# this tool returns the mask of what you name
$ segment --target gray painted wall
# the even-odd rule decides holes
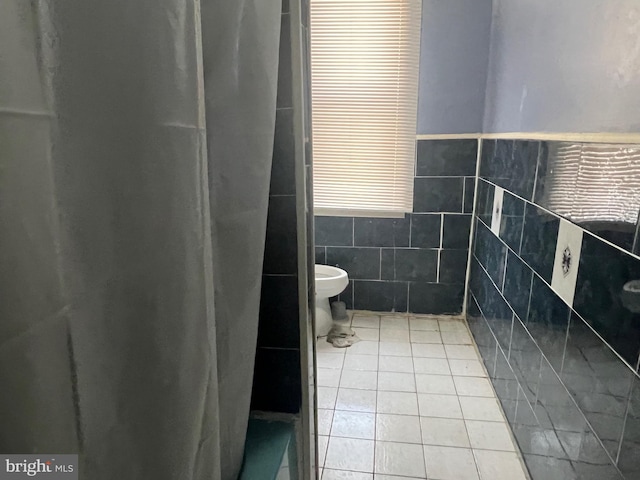
[[[492,0],[423,0],[418,119],[417,134],[440,134],[473,133],[481,132],[484,112],[485,90],[489,52]]]
[[[490,58],[484,126],[486,132],[532,131],[565,132],[640,132],[640,2],[635,0],[494,0]],[[469,108],[469,116],[475,116],[476,105]]]

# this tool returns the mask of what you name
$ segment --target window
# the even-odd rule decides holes
[[[311,0],[311,43],[314,203],[317,214],[334,215],[398,216],[412,210],[421,14],[421,0]]]

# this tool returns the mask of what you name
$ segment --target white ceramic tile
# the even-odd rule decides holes
[[[333,410],[325,409],[318,409],[317,413],[318,415],[318,435],[329,435],[330,433],[333,416]]]
[[[410,330],[429,331],[439,331],[438,320],[434,318],[416,317],[410,317],[409,320]]]
[[[554,262],[551,285],[552,289],[571,306],[573,305],[576,283],[580,260],[583,231],[580,227],[564,219],[560,219]]]
[[[396,414],[411,415],[418,415],[417,393],[377,391],[377,412],[380,413]]]
[[[373,472],[374,441],[369,440],[335,437],[330,437],[325,464],[325,468],[339,470],[367,472]]]
[[[319,467],[323,467],[326,457],[326,455],[329,437],[320,435],[318,437],[318,443],[319,463]]]
[[[317,364],[318,368],[330,368],[341,369],[343,365],[344,357],[344,352],[340,353],[317,353]]]
[[[425,474],[424,454],[421,445],[403,443],[385,442],[376,442],[375,455],[375,473],[397,475],[424,478]]]
[[[449,361],[449,365],[452,375],[457,376],[468,376],[485,377],[487,376],[483,366],[478,360],[463,360],[451,359]]]
[[[504,421],[504,417],[496,399],[492,398],[470,397],[458,397],[463,414],[464,420],[474,420],[497,421],[502,422]]]
[[[376,418],[376,440],[381,441],[409,443],[414,443],[421,444],[422,442],[420,421],[418,416],[399,415],[387,414],[378,414]]]
[[[331,436],[367,439],[373,440],[375,436],[375,421],[376,415],[372,413],[354,412],[335,410],[331,431]]]
[[[377,371],[367,371],[343,370],[340,382],[340,387],[343,388],[354,389],[375,390],[377,386]]]
[[[365,341],[379,341],[379,329],[375,328],[353,328],[354,332],[359,339]]]
[[[376,328],[376,329],[380,327],[380,317],[376,315],[366,315],[354,314],[351,325],[353,327]]]
[[[466,424],[470,442],[472,448],[477,449],[497,450],[506,451],[516,451],[511,437],[510,431],[506,423],[500,422],[493,422],[466,420]]]
[[[441,375],[421,374],[416,374],[415,376],[417,391],[419,393],[445,394],[452,395],[457,395],[452,376]]]
[[[366,412],[376,412],[376,391],[372,390],[361,390],[340,388],[338,392],[335,408],[339,410]]]
[[[340,379],[341,371],[340,369],[328,368],[317,368],[317,382],[318,386],[334,387],[338,387]]]
[[[445,331],[441,332],[441,336],[443,344],[455,344],[472,345],[473,341],[470,334],[466,331]]]
[[[327,409],[333,409],[335,406],[337,393],[338,389],[334,387],[317,386],[317,394],[318,408]]]
[[[519,458],[517,454],[513,452],[503,452],[483,450],[474,450],[474,454],[480,474],[482,479],[501,480],[527,480],[526,476]]]
[[[465,332],[468,330],[465,323],[462,319],[454,317],[447,319],[443,319],[441,316],[438,321],[439,323],[439,330],[442,332],[448,331]]]
[[[355,370],[374,371],[378,371],[378,357],[375,355],[360,355],[355,354],[353,355],[346,355],[343,368],[345,370]]]
[[[424,445],[424,451],[427,473],[428,478],[443,480],[475,480],[479,479],[472,451],[468,449],[452,447]]]
[[[448,359],[460,359],[477,360],[478,358],[474,345],[444,345],[445,350]]]
[[[380,333],[380,342],[400,342],[409,343],[410,339],[409,330],[405,330],[388,328],[381,328]]]
[[[457,396],[434,394],[418,394],[419,412],[421,416],[451,418],[462,418],[462,414]]]
[[[417,343],[438,344],[442,343],[442,339],[439,331],[428,331],[412,330],[410,338],[412,343]]]
[[[442,344],[426,344],[415,343],[411,344],[413,357],[443,358],[446,358],[444,347]]]
[[[459,419],[428,417],[420,417],[421,422],[422,438],[423,444],[427,445],[450,446],[466,448],[470,448],[470,445],[464,421]]]
[[[412,353],[411,352],[411,345],[408,343],[382,342],[381,341],[379,351],[380,355],[393,356],[403,356],[410,357]]]
[[[350,471],[336,470],[325,469],[323,475],[322,480],[373,480],[373,474],[369,473],[357,472]]]
[[[375,355],[379,354],[378,353],[378,342],[370,341],[360,341],[345,349],[347,350],[346,355],[354,354]]]
[[[504,190],[500,187],[496,186],[494,189],[494,197],[492,214],[491,225],[491,230],[495,235],[499,236],[501,223],[502,211],[503,198],[504,194]]]
[[[408,373],[390,372],[378,372],[378,389],[382,391],[412,392],[416,391],[415,379],[413,374]]]
[[[430,374],[449,375],[451,374],[448,361],[446,359],[430,358],[417,357],[413,359],[414,368],[416,373]]]
[[[413,366],[413,361],[411,357],[385,356],[381,355],[379,358],[379,371],[412,373],[414,371]]]
[[[408,317],[404,316],[382,316],[380,325],[381,329],[399,329],[408,330],[409,328]]]
[[[477,377],[453,377],[457,393],[460,396],[495,397],[494,392],[488,379]]]

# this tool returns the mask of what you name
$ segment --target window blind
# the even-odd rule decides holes
[[[398,216],[412,210],[421,14],[421,0],[311,0],[311,49],[314,203],[317,214]]]
[[[549,144],[549,153],[546,172],[543,203],[551,210],[572,220],[577,223],[587,222],[636,223],[640,206],[640,145],[555,142]]]

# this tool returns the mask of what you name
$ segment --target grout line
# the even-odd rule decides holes
[[[512,345],[514,327],[515,327],[516,316],[513,312],[512,314],[511,325],[510,329],[509,340],[509,352],[508,350],[506,357],[508,363],[510,359],[511,349],[511,343]]]
[[[411,215],[414,216],[423,216],[434,215],[432,216],[444,214],[449,215],[459,215],[457,216],[466,215],[471,215],[471,212],[449,211],[434,211],[430,212],[412,212]],[[468,178],[472,178],[474,177],[470,177]]]
[[[524,324],[522,324],[525,330],[533,340],[541,355],[541,360],[538,379],[538,384],[536,390],[536,398],[534,405],[538,405],[538,396],[542,373],[542,362],[546,361],[551,371],[555,376],[566,392],[573,406],[578,410],[584,421],[596,438],[598,442],[613,465],[616,466],[615,462],[604,445],[601,438],[597,435],[589,420],[560,376],[555,370],[551,363],[544,353],[535,339]],[[485,273],[495,288],[505,301],[511,310],[515,313],[507,300],[502,295],[484,267],[478,259],[478,263]],[[498,342],[493,331],[487,322],[488,327],[493,336],[496,341],[496,359],[497,357],[497,348],[502,349]],[[520,388],[522,387],[508,359],[507,364],[512,372]],[[486,322],[486,318],[479,305],[476,300],[476,304]],[[532,406],[536,418],[535,408]]]
[[[409,216],[409,248],[413,247],[412,246],[412,231],[413,225],[412,227],[413,221],[413,216],[411,213]]]
[[[425,178],[436,179],[447,178],[445,179],[452,178],[456,178],[458,179],[462,178],[463,179],[467,177],[464,175],[416,175],[415,178]]]
[[[478,201],[478,193],[479,181],[478,181],[480,170],[481,159],[483,144],[482,140],[479,137],[476,158],[476,170],[474,180],[474,194],[470,225],[470,230],[468,244],[467,265],[465,275],[463,302],[462,314],[466,317],[468,306],[468,294],[470,282],[471,267],[473,239],[475,234],[475,224],[474,219],[477,215]]]
[[[504,288],[505,284],[506,274],[508,259],[508,250],[505,250],[504,262],[502,279],[500,291],[504,293]]]
[[[532,408],[534,415],[537,420],[537,416],[535,412],[535,405],[537,405],[538,399],[539,389],[541,382],[542,367],[544,359],[544,355],[541,355],[541,360],[540,358],[538,373],[539,371],[538,377],[537,384],[536,382],[535,398],[532,406],[530,401],[529,403],[531,408]]]
[[[538,208],[548,214],[562,220],[566,220],[582,230],[585,233],[598,240],[636,259],[640,260],[640,255],[632,253],[613,243],[585,229],[571,220],[556,213],[542,206],[524,198],[517,194],[508,190],[507,191],[513,196],[529,204]],[[479,179],[495,187],[501,188],[505,190],[504,188],[484,178],[479,177]]]
[[[550,288],[552,292],[566,304],[570,309],[574,313],[579,317],[604,344],[608,346],[611,351],[640,378],[640,372],[636,371],[594,328],[586,321],[582,315],[578,312],[555,292],[547,281],[532,267],[523,259],[518,255],[520,259],[533,273],[531,281],[531,286],[529,294],[529,303],[527,311],[527,318],[531,304],[533,280],[533,275],[537,276],[544,284]],[[485,272],[495,287],[513,312],[516,313],[508,300],[504,296],[480,261],[474,254],[473,256]],[[515,253],[499,236],[496,236],[507,248],[510,252]],[[477,220],[490,230],[484,221],[478,217]],[[525,323],[520,319],[523,324]]]
[[[626,431],[627,422],[630,408],[631,408],[631,399],[633,391],[633,386],[634,378],[635,377],[631,376],[629,390],[630,393],[628,398],[624,416],[623,423],[618,444],[618,448],[616,453],[615,460],[616,465],[619,463],[620,455]]]
[[[409,312],[410,308],[410,282],[407,282],[407,313]],[[394,253],[394,261],[395,259],[395,251]],[[394,263],[394,270],[395,268],[395,261]],[[395,273],[394,274],[395,276]]]
[[[536,160],[536,166],[534,174],[534,181],[533,185],[531,202],[535,203],[536,197],[536,193],[540,162],[542,147],[542,142],[538,142],[538,150]]]
[[[567,346],[569,337],[569,333],[572,321],[572,309],[569,309],[568,313],[568,317],[563,348],[562,359],[560,367],[560,373],[558,374],[562,375],[567,352]]]
[[[353,217],[351,217],[352,229],[352,244],[351,246],[355,247],[355,218]]]
[[[527,204],[523,202],[522,220],[523,218],[522,223],[520,235],[520,239],[518,247],[518,251],[517,255],[520,257],[522,250],[524,238],[524,232],[526,216],[527,208]]]
[[[463,177],[462,188],[462,202],[461,213],[465,213],[464,210],[465,203],[466,185],[466,177]]]

